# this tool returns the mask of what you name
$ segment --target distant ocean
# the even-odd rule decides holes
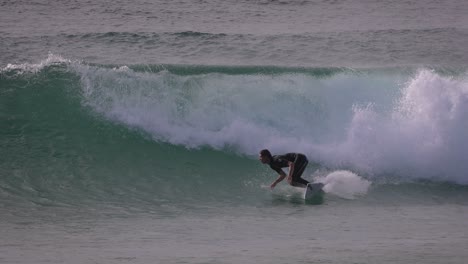
[[[460,0],[446,1],[298,1],[294,0],[248,1],[61,1],[36,1],[0,1],[0,263],[333,263],[466,263],[468,243],[468,28],[468,2]],[[277,173],[258,161],[258,151],[267,147],[274,155],[301,151],[310,161],[303,178],[325,184],[324,202],[317,204],[306,203],[300,190],[281,182],[273,191],[269,187]]]

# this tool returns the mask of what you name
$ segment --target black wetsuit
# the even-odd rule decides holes
[[[292,162],[295,164],[292,176],[292,181],[302,184],[307,185],[309,182],[301,178],[301,176],[305,169],[308,163],[307,157],[303,154],[297,153],[289,153],[282,155],[277,155],[273,156],[269,165],[273,169],[281,175],[282,169],[280,168],[289,167],[288,162]]]

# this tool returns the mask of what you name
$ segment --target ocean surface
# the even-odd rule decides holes
[[[436,263],[464,264],[468,259],[468,4],[465,0],[381,1],[374,0],[320,1],[290,0],[96,1],[22,1],[0,0],[0,264],[204,263],[354,263],[358,264],[391,263],[419,264]],[[274,155],[300,151],[308,156],[310,163],[303,176],[306,180],[325,183],[323,201],[313,203],[302,200],[302,190],[281,182],[273,191],[268,187],[278,175],[258,160],[258,151],[267,147]]]

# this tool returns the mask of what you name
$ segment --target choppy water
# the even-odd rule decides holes
[[[306,66],[325,67],[334,66],[363,67],[415,65],[436,65],[466,67],[468,34],[468,6],[464,0],[436,1],[357,1],[216,1],[179,1],[175,2],[138,0],[130,3],[110,1],[63,1],[57,2],[29,1],[25,2],[2,1],[1,8],[0,63],[36,62],[43,59],[49,51],[69,58],[107,64],[146,64],[245,65]]]
[[[468,106],[467,51],[468,36],[467,5],[462,1],[420,1],[416,3],[357,1],[220,1],[134,2],[130,3],[61,1],[57,3],[2,1],[0,7],[0,262],[5,263],[436,263],[465,263],[468,233],[463,229],[468,215],[468,142]],[[281,184],[273,192],[267,187],[277,176],[256,160],[258,150],[266,147],[277,153],[296,151],[305,153],[311,161],[304,178],[325,183],[326,196],[322,204],[304,203],[300,190]]]

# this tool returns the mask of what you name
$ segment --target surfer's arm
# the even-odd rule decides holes
[[[290,184],[292,180],[293,171],[294,173],[295,162],[288,162],[289,164],[289,171],[287,180]]]
[[[284,171],[281,170],[279,173],[279,177],[270,185],[271,189],[272,189],[287,176]]]

